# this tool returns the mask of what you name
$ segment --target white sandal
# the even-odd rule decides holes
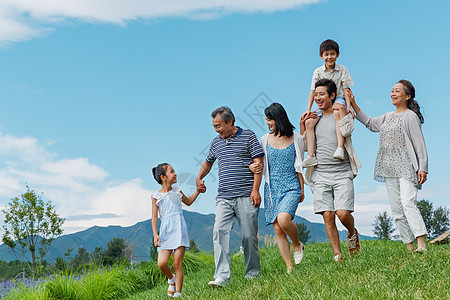
[[[294,251],[293,253],[294,261],[296,265],[300,264],[304,256],[303,249],[304,251],[304,245],[300,242],[301,245],[300,248],[302,250],[298,251]]]
[[[176,291],[175,282],[175,275],[172,275],[174,276],[170,279],[168,279],[169,286],[167,292],[167,296],[170,297],[174,297],[175,291]]]

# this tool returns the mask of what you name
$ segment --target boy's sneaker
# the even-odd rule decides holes
[[[338,147],[335,151],[334,155],[333,153],[333,158],[341,160],[344,160],[345,158],[344,153],[344,149],[342,147]]]
[[[211,281],[207,284],[210,286],[217,287],[224,287],[228,282],[224,279],[219,277],[214,280],[215,281]]]
[[[341,263],[343,262],[343,257],[341,253],[335,253],[334,258],[333,256],[334,261]]]
[[[349,247],[349,254],[352,256],[358,254],[358,253],[360,250],[360,245],[358,233],[355,227],[355,232],[351,237],[347,236]]]
[[[308,168],[314,166],[315,166],[319,163],[318,162],[317,158],[309,156],[307,156],[307,157],[303,162],[303,164],[302,162],[304,168]]]

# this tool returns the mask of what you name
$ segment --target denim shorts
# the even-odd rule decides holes
[[[334,103],[336,103],[341,104],[345,106],[345,109],[347,109],[346,101],[344,97],[336,97]],[[316,112],[317,115],[320,119],[323,115],[322,110],[320,109],[316,106],[314,112]]]

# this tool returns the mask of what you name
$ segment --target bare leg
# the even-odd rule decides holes
[[[315,157],[315,133],[314,129],[319,119],[315,119],[311,118],[305,121],[306,130],[307,148],[308,152],[308,156],[313,157]]]
[[[290,246],[289,242],[285,233],[281,228],[278,223],[276,219],[273,225],[279,250],[282,257],[288,269],[292,269],[293,265],[290,250]]]
[[[169,266],[168,267],[168,262],[172,251],[170,250],[160,250],[158,254],[158,265],[163,274],[169,279],[173,278],[173,274]]]
[[[290,213],[282,212],[278,214],[277,219],[279,225],[284,232],[284,233],[288,235],[292,242],[293,247],[293,251],[300,251],[301,244],[298,238],[298,233],[297,226],[292,222]]]
[[[414,244],[412,243],[407,243],[406,245],[407,249],[409,252],[413,252],[414,250]]]
[[[331,211],[327,211],[322,214],[326,231],[328,237],[333,250],[336,254],[341,254],[341,250],[339,240],[339,236],[337,228],[335,222],[335,212]]]
[[[335,212],[341,222],[346,228],[348,232],[349,236],[351,236],[356,233],[355,232],[354,223],[354,219],[350,212],[351,211],[343,210],[339,210]]]
[[[333,112],[336,125],[336,132],[338,144],[338,147],[343,148],[344,146],[344,138],[340,130],[339,125],[340,120],[346,115],[346,113],[345,106],[341,104],[336,103],[334,104],[333,105]]]
[[[176,284],[175,282],[176,288],[176,292],[181,293],[181,289],[182,289],[184,275],[183,272],[183,268],[182,264],[186,248],[183,246],[181,246],[174,250],[173,263],[175,274],[175,278]]]
[[[418,247],[418,248],[422,248],[426,249],[426,244],[425,239],[426,235],[424,235],[417,237]]]

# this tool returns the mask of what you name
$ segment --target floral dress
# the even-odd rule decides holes
[[[272,224],[276,219],[278,214],[282,212],[288,212],[293,219],[301,197],[301,192],[300,185],[297,173],[294,168],[294,164],[296,155],[294,144],[294,142],[286,148],[282,149],[274,148],[267,144],[266,150],[269,172],[269,185],[266,181],[264,188],[264,200],[266,225]]]

